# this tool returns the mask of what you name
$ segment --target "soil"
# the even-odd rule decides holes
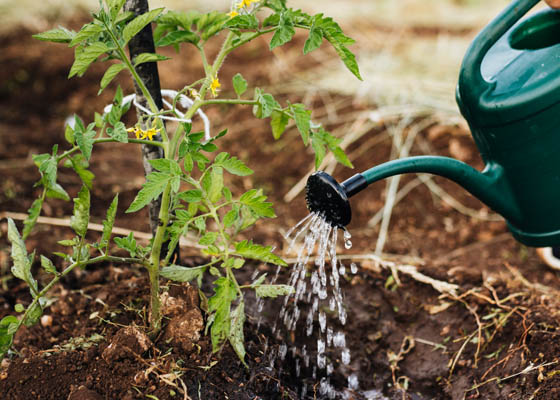
[[[349,373],[358,373],[361,392],[347,393],[348,398],[431,399],[559,399],[560,395],[560,357],[559,273],[544,266],[533,251],[516,242],[508,233],[504,222],[474,219],[455,210],[420,184],[394,210],[385,252],[395,265],[414,264],[423,275],[458,285],[457,295],[444,294],[404,273],[398,274],[399,286],[392,270],[360,255],[372,253],[380,228],[367,226],[367,221],[383,206],[385,183],[376,183],[352,200],[353,220],[349,227],[354,245],[350,251],[340,250],[340,255],[353,256],[360,270],[342,283],[349,319],[344,328],[353,363],[332,375],[335,385],[344,389]],[[0,370],[0,399],[178,399],[272,399],[297,398],[301,379],[296,377],[290,359],[271,368],[264,347],[280,345],[271,333],[279,303],[269,302],[261,314],[251,309],[245,333],[248,369],[244,367],[229,347],[214,355],[207,335],[193,331],[179,344],[173,334],[150,340],[143,335],[148,309],[148,282],[143,270],[120,265],[102,264],[69,275],[51,291],[52,302],[38,325],[18,331],[10,358],[3,361]],[[62,45],[51,45],[32,40],[25,30],[0,39],[0,199],[0,212],[26,212],[38,193],[32,186],[39,176],[29,155],[49,152],[54,143],[64,143],[63,122],[75,112],[88,121],[110,101],[114,84],[101,95],[96,95],[103,68],[95,64],[83,79],[66,79],[73,53]],[[256,171],[250,178],[229,178],[238,192],[261,186],[276,206],[277,220],[260,222],[246,236],[260,243],[286,248],[281,234],[307,214],[302,193],[288,204],[282,198],[313,166],[312,154],[303,147],[295,129],[289,130],[278,142],[273,140],[266,122],[254,119],[247,108],[215,108],[208,111],[215,127],[230,127],[220,146],[244,160]],[[100,222],[115,193],[120,193],[117,226],[145,232],[149,231],[146,213],[124,214],[143,181],[140,151],[125,151],[123,146],[102,146],[94,152],[90,166],[96,176],[92,198],[92,222]],[[299,38],[284,51],[294,63],[287,69],[279,65],[262,40],[231,56],[220,77],[226,92],[232,90],[227,83],[240,70],[248,81],[272,88],[298,71],[314,68],[315,59],[298,57],[304,39]],[[419,136],[431,144],[433,153],[458,157],[477,168],[484,166],[465,127],[433,125],[423,129]],[[27,287],[11,275],[6,219],[0,220],[0,318],[13,312],[15,304],[30,302]],[[359,151],[373,138],[387,134],[383,123],[348,148],[358,172],[390,158],[391,142],[386,138],[369,151]],[[197,309],[196,288],[162,282],[181,309],[169,313],[168,318],[183,317],[177,326],[202,324],[204,316]],[[162,87],[176,88],[202,73],[201,65],[183,62],[196,56],[188,51],[175,60],[160,64]],[[57,242],[72,236],[68,228],[40,223],[27,242],[28,250],[47,255],[61,249]],[[344,104],[336,110],[339,115],[372,108],[334,93],[330,96],[308,95],[306,101],[318,118],[329,104]],[[462,204],[487,216],[491,211],[454,184],[435,177],[435,182]],[[73,204],[50,200],[42,215],[55,218],[68,217]],[[60,183],[74,196],[82,183],[70,170],[60,169]],[[192,267],[204,261],[192,249],[182,248],[181,264]],[[269,266],[252,264],[238,278],[247,281],[255,268],[265,271]],[[342,180],[355,172],[338,166],[333,175]],[[131,84],[123,78],[120,82],[125,92],[131,92]],[[307,398],[321,398],[317,391],[310,390]],[[292,340],[303,343],[309,338],[293,335]],[[49,279],[36,269],[40,283]],[[263,315],[265,320],[257,330],[256,320]],[[335,121],[326,128],[333,129],[341,124]],[[303,101],[278,95],[281,100]],[[415,177],[405,176],[402,186]],[[408,342],[411,351],[401,351]]]

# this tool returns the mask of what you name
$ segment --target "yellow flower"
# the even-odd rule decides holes
[[[135,126],[136,127],[129,128],[128,127],[127,132],[131,133],[133,132],[138,140],[139,139],[142,134],[142,130],[139,128]]]
[[[149,128],[148,130],[144,130],[140,128],[136,125],[135,127],[127,129],[127,132],[133,132],[135,135],[137,139],[142,139],[142,140],[146,139],[153,140],[153,136],[158,135],[156,134],[160,132],[160,129],[156,129],[155,127]]]
[[[157,129],[153,127],[144,132],[145,134],[144,138],[146,138],[147,137],[150,141],[153,140],[153,136],[157,135],[160,131],[160,129]]]
[[[233,10],[229,13],[228,14],[230,18],[234,18],[234,17],[239,15],[239,13],[237,11]]]
[[[211,91],[213,96],[216,97],[220,87],[221,87],[221,85],[218,78],[216,76],[212,81],[210,88]]]
[[[256,3],[260,1],[261,0],[241,0],[240,3],[237,4],[237,8],[240,9],[244,7],[249,7],[252,3]]]

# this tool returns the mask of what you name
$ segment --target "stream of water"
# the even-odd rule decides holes
[[[352,353],[346,343],[344,328],[348,318],[339,281],[347,274],[357,272],[357,267],[353,262],[349,269],[338,259],[336,248],[340,230],[332,227],[320,214],[312,213],[301,221],[284,236],[289,244],[287,252],[295,251],[298,259],[292,268],[288,282],[296,290],[290,295],[285,297],[276,322],[273,327],[273,334],[281,337],[280,331],[294,332],[311,338],[305,344],[284,342],[276,351],[272,349],[269,355],[271,368],[277,361],[280,366],[289,353],[295,362],[295,373],[298,378],[310,378],[316,387],[312,387],[303,380],[299,395],[304,398],[315,393],[324,399],[347,398],[348,394],[334,387],[331,380],[334,371],[338,368],[348,371]],[[347,379],[347,388],[354,392],[359,389],[358,375],[352,372]],[[352,246],[351,235],[347,230],[343,230],[344,247],[349,250]],[[260,299],[257,308],[262,311],[262,303]],[[278,270],[273,282],[278,277]]]

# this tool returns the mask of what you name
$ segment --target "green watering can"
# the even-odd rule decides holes
[[[342,227],[350,223],[351,213],[348,199],[374,182],[392,176],[405,173],[429,173],[445,177],[457,183],[505,218],[514,237],[526,246],[560,246],[560,11],[549,9],[533,14],[517,23],[540,0],[515,0],[475,38],[464,58],[457,87],[456,98],[463,115],[468,122],[475,142],[486,165],[482,173],[464,163],[452,158],[436,156],[420,156],[394,160],[374,167],[339,184],[327,173],[320,171],[309,177],[306,189],[308,209],[313,212],[320,212],[333,226]]]

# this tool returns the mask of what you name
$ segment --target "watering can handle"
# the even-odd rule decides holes
[[[481,72],[481,64],[486,54],[493,45],[519,20],[532,8],[541,0],[513,0],[508,7],[507,7],[479,33],[471,44],[467,52],[462,64],[458,87],[458,95],[465,100],[472,99],[476,101],[485,92],[494,85],[484,79]]]

